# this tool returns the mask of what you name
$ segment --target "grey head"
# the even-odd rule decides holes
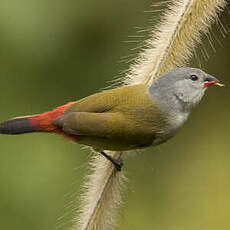
[[[157,103],[161,105],[166,109],[175,109],[186,112],[189,112],[192,107],[199,103],[204,94],[204,93],[208,86],[218,84],[219,81],[214,77],[210,75],[199,69],[195,68],[183,67],[185,68],[177,68],[163,75],[153,82],[149,87],[149,92],[151,96]]]

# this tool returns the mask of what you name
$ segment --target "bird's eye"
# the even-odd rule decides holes
[[[190,76],[190,78],[193,82],[194,81],[198,80],[198,76],[193,74],[193,75]]]

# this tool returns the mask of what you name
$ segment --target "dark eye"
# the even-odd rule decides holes
[[[194,81],[198,80],[198,76],[194,74],[190,76],[190,78],[193,82]]]

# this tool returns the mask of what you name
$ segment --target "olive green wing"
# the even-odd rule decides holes
[[[108,137],[122,129],[122,125],[124,127],[128,121],[120,114],[118,113],[100,113],[80,112],[73,112],[62,115],[54,121],[54,125],[55,125],[60,128],[65,132],[69,134],[78,135],[91,136],[104,137]]]
[[[54,125],[62,129],[65,133],[82,137],[80,143],[93,146],[94,148],[110,150],[125,150],[142,147],[146,146],[151,145],[154,136],[149,127],[145,127],[138,125],[138,123],[133,120],[128,118],[121,113],[115,112],[98,113],[80,112],[72,112],[59,117],[54,121]]]

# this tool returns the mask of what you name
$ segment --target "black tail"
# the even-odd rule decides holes
[[[16,118],[14,119],[13,119],[0,123],[0,133],[3,134],[19,134],[33,132],[37,130],[34,130],[30,123],[29,119],[27,118]]]

